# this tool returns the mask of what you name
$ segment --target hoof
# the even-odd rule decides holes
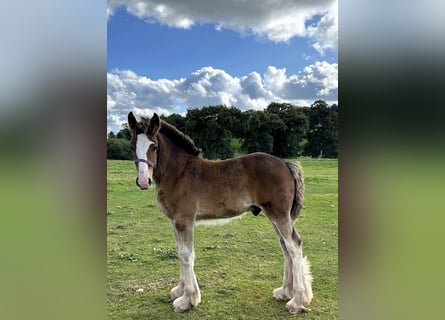
[[[201,296],[199,290],[197,293],[191,294],[185,294],[179,298],[175,299],[173,303],[174,311],[180,313],[188,311],[193,308],[197,306],[201,301]]]
[[[306,308],[303,306],[299,307],[293,308],[288,308],[289,312],[292,314],[298,314],[307,313],[311,311],[311,309]]]
[[[285,301],[290,300],[290,296],[287,294],[285,289],[282,288],[284,287],[282,287],[275,289],[273,292],[273,296],[276,300],[281,301]]]
[[[182,296],[184,293],[184,288],[181,286],[179,285],[171,289],[170,296],[170,301],[174,301],[178,298]]]
[[[173,302],[174,311],[178,313],[182,313],[188,311],[193,307],[191,303],[190,298],[185,296],[182,296],[178,298]]]
[[[306,313],[311,311],[311,309],[306,308],[302,305],[298,305],[292,298],[286,305],[286,306],[288,310],[291,314],[297,314]]]

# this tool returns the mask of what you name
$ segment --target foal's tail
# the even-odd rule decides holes
[[[304,195],[304,184],[303,171],[301,165],[297,162],[286,162],[287,166],[291,172],[295,182],[295,194],[292,205],[290,214],[293,222],[299,215],[300,211],[303,207]]]

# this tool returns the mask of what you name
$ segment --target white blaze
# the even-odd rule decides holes
[[[147,153],[150,146],[150,145],[154,143],[147,138],[146,134],[137,134],[136,150],[136,154],[138,159],[142,159],[147,160]],[[148,166],[147,164],[143,162],[139,162],[138,165],[138,179],[140,185],[143,186],[148,183]]]

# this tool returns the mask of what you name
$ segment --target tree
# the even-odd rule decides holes
[[[128,124],[126,123],[123,124],[123,129],[122,129],[117,133],[116,137],[120,139],[124,139],[130,141],[131,139],[131,133],[128,127]]]
[[[304,154],[314,157],[334,158],[338,157],[338,137],[337,133],[338,129],[338,106],[336,105],[329,107],[325,101],[321,100],[317,100],[312,104],[308,113],[309,115],[309,128],[307,134],[308,141],[305,147]]]
[[[303,150],[302,142],[305,138],[305,134],[308,126],[308,120],[303,108],[294,106],[288,103],[271,103],[265,110],[265,114],[273,114],[279,117],[282,121],[282,125],[276,128],[273,133],[274,140],[272,154],[282,158],[289,158],[297,156],[301,154]]]
[[[183,132],[185,132],[186,126],[185,121],[186,121],[185,117],[184,117],[179,114],[172,114],[168,116],[165,116],[161,115],[161,119],[171,124],[177,128],[179,130]]]
[[[111,138],[107,139],[107,159],[129,160],[133,160],[133,155],[131,150],[129,141],[125,139],[114,138]]]
[[[108,138],[116,138],[115,133],[114,135],[113,131],[110,131],[108,135]]]
[[[274,138],[273,136],[274,132],[284,125],[283,121],[275,114],[268,114],[262,111],[249,110],[244,113],[246,123],[243,134],[242,148],[246,153],[261,152],[272,153],[274,142]]]
[[[198,147],[202,148],[204,157],[211,159],[224,159],[233,157],[235,153],[235,149],[232,145],[232,138],[238,135],[239,127],[243,118],[240,110],[233,107],[229,108],[223,105],[217,106],[207,106],[200,109],[196,108],[188,109],[185,121],[186,133],[191,136]],[[233,132],[237,133],[235,136]]]

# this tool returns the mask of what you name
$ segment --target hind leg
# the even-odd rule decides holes
[[[273,225],[278,237],[283,254],[284,258],[283,285],[273,291],[273,297],[277,300],[287,300],[291,299],[293,291],[292,263],[292,261],[283,239],[280,234],[280,233],[274,223]]]
[[[301,313],[307,310],[303,305],[311,302],[312,296],[312,287],[311,289],[312,276],[310,275],[309,266],[307,259],[303,259],[302,252],[301,240],[290,219],[280,220],[282,221],[273,221],[274,226],[279,236],[285,258],[285,274],[283,278],[283,287],[279,288],[274,291],[274,297],[285,297],[290,287],[286,282],[292,281],[292,288],[290,294],[290,300],[286,305],[289,311],[294,314]],[[290,256],[288,260],[286,260],[286,255]],[[288,270],[288,274],[286,276],[286,269]]]

